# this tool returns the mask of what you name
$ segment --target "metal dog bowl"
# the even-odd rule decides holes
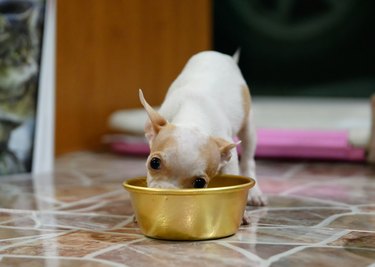
[[[220,238],[235,234],[241,224],[247,201],[248,190],[256,184],[253,179],[240,176],[230,175],[222,175],[214,177],[209,184],[208,188],[200,189],[170,189],[148,188],[144,177],[129,180],[124,182],[123,185],[130,194],[132,204],[139,227],[144,235],[153,238],[171,240],[200,240]]]

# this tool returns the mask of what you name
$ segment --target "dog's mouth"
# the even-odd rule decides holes
[[[200,189],[207,188],[210,178],[204,175],[197,175],[199,176],[195,176],[183,179],[168,179],[167,177],[163,177],[161,180],[160,177],[157,178],[150,176],[147,177],[147,187],[151,188],[170,189]]]
[[[147,184],[148,187],[152,188],[169,189],[181,189],[181,187],[176,185],[172,182],[166,181],[148,181]]]

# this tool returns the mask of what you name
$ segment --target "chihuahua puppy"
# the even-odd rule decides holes
[[[139,94],[140,100],[146,111],[149,118],[145,126],[145,134],[150,146],[150,154],[147,160],[147,186],[155,188],[205,188],[212,178],[220,173],[248,176],[256,180],[254,155],[256,146],[256,137],[255,128],[252,118],[250,92],[237,64],[238,58],[238,52],[232,57],[218,52],[206,51],[194,55],[188,62],[181,73],[172,84],[158,112],[153,109],[146,101],[140,89]],[[258,184],[249,193],[248,204],[257,206],[265,205],[266,200],[263,196]],[[241,161],[239,161],[235,147],[241,143],[242,148]],[[237,135],[241,141],[239,142],[232,141]]]

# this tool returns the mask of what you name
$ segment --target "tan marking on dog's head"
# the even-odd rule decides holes
[[[198,167],[189,174],[186,178],[182,180],[181,184],[183,188],[193,188],[194,182],[197,178],[203,178],[206,182],[206,187],[214,176],[216,176],[220,170],[221,154],[220,150],[215,141],[213,137],[209,137],[204,144],[197,148],[199,155],[199,164],[197,164]]]
[[[176,130],[176,126],[172,124],[168,124],[162,128],[159,132],[152,145],[150,148],[151,152],[154,151],[163,151],[176,146],[176,138],[174,134]]]
[[[156,137],[151,147],[151,152],[147,161],[148,175],[148,187],[173,188],[193,188],[194,180],[199,177],[204,179],[207,185],[217,173],[222,165],[222,150],[224,148],[219,146],[216,139],[199,132],[198,130],[181,127],[178,127],[172,124],[169,124],[162,129]],[[160,160],[160,168],[156,170],[150,167],[150,162],[155,157]]]
[[[171,166],[173,163],[173,157],[176,152],[175,150],[177,142],[174,136],[175,127],[173,124],[169,124],[160,130],[158,134],[154,139],[150,147],[150,154],[147,161],[146,165],[148,170],[148,182],[166,182],[169,178],[173,176],[173,169]],[[160,169],[155,169],[151,168],[150,163],[153,158],[158,158],[160,161]]]
[[[201,148],[201,157],[205,159],[206,163],[206,165],[205,172],[210,179],[216,175],[217,175],[219,170],[221,158],[221,154],[220,150],[215,141],[211,136],[205,146]]]

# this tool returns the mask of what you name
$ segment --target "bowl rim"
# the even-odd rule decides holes
[[[166,195],[199,195],[216,194],[227,193],[240,190],[249,189],[255,185],[256,181],[252,178],[244,176],[238,175],[234,175],[222,174],[217,177],[225,177],[229,179],[233,177],[237,179],[242,179],[246,181],[245,183],[237,185],[219,187],[196,189],[192,188],[186,189],[172,189],[156,188],[152,188],[137,186],[128,183],[133,182],[139,180],[144,180],[147,178],[144,176],[137,177],[135,178],[129,179],[123,182],[123,186],[127,191],[132,192],[136,192],[145,194]]]

